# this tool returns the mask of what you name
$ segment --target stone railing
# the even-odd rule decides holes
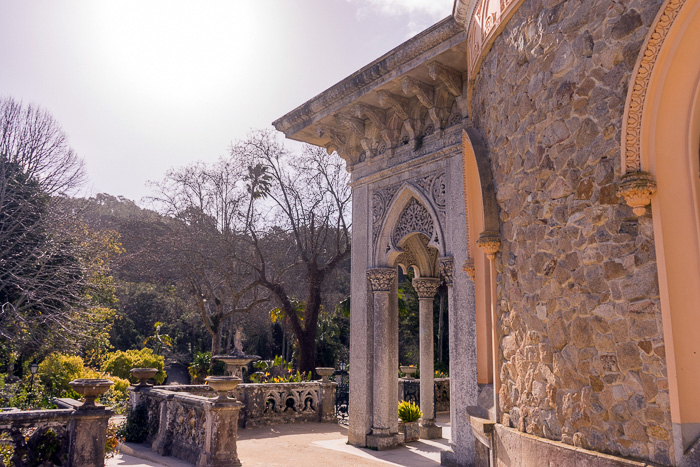
[[[257,384],[241,384],[229,393],[234,399],[223,400],[215,398],[216,393],[207,385],[130,387],[130,411],[142,406],[146,408],[149,430],[146,442],[151,444],[153,450],[163,456],[173,456],[198,465],[218,465],[215,459],[237,459],[235,440],[238,427],[255,427],[274,424],[336,421],[335,410],[335,383],[307,382],[303,383]]]
[[[449,412],[450,408],[450,378],[435,378],[434,380],[435,408],[436,412]],[[398,397],[399,402],[404,400],[404,392],[405,382],[408,381],[419,384],[420,380],[416,379],[409,380],[404,378],[399,378]],[[420,398],[418,394],[416,394],[416,403],[419,403]]]
[[[77,467],[100,466],[104,464],[106,432],[109,418],[114,412],[102,406],[83,407],[80,402],[64,398],[61,405],[69,408],[50,410],[36,410],[26,411],[12,410],[0,412],[0,445],[4,445],[6,451],[10,456],[11,464],[17,467],[39,465],[68,465]]]

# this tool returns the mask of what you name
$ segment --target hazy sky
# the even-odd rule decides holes
[[[43,106],[55,116],[68,134],[72,147],[86,160],[89,179],[88,193],[104,192],[137,200],[148,193],[145,181],[161,179],[167,169],[199,160],[212,161],[222,155],[233,140],[243,138],[253,128],[271,128],[271,122],[451,13],[454,0],[240,0],[191,2],[168,0],[85,0],[81,1],[41,0],[0,0],[0,94]]]

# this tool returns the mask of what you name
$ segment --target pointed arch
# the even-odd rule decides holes
[[[403,251],[399,245],[404,238],[394,240],[394,233],[404,211],[414,200],[426,210],[432,221],[433,231],[428,246],[437,249],[440,256],[446,256],[446,245],[443,228],[436,209],[423,191],[413,183],[405,183],[396,193],[389,204],[382,222],[374,249],[374,260],[376,265],[392,265]]]

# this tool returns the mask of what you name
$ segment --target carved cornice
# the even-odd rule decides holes
[[[494,259],[496,254],[500,248],[501,242],[499,233],[494,231],[483,231],[480,235],[476,243],[484,252],[490,260]]]
[[[396,277],[397,273],[395,268],[372,268],[367,270],[367,277],[373,292],[390,292],[393,282]]]
[[[412,284],[417,294],[419,299],[432,299],[436,294],[439,288],[441,281],[439,278],[415,278],[412,280]]]
[[[646,214],[646,208],[651,202],[651,197],[657,190],[656,183],[650,173],[640,171],[638,172],[629,172],[623,176],[619,186],[618,193],[623,196],[628,206],[632,207],[635,215],[640,216]]]
[[[440,275],[448,286],[453,285],[453,275],[454,259],[450,256],[439,258],[438,263],[438,268]]]
[[[687,0],[666,0],[649,33],[634,73],[633,83],[628,92],[625,116],[623,120],[622,157],[622,166],[623,173],[630,172],[636,172],[641,170],[640,142],[642,119],[647,92],[651,76],[661,49],[672,25]]]

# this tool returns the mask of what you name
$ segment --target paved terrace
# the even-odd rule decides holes
[[[245,467],[260,466],[268,467],[313,465],[324,466],[382,466],[391,465],[417,467],[436,466],[440,464],[440,451],[447,448],[450,434],[449,413],[438,414],[437,424],[443,427],[444,439],[434,440],[421,440],[396,449],[385,451],[374,451],[347,445],[347,430],[345,426],[325,423],[289,424],[240,430],[237,445],[239,458]],[[129,443],[122,447],[120,454],[106,462],[107,466],[139,467],[156,466],[185,467],[191,465],[171,457],[161,457],[152,452],[149,446]]]

